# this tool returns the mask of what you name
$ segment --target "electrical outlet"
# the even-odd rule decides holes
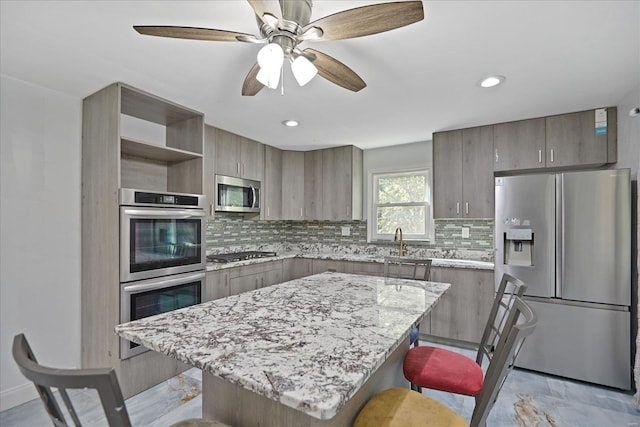
[[[345,226],[341,227],[341,235],[344,236],[349,236],[351,235],[351,231],[349,226]]]
[[[462,227],[461,232],[462,238],[469,238],[470,236],[470,229],[467,227]]]

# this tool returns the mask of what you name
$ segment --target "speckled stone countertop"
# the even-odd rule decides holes
[[[227,263],[207,263],[207,271],[213,271],[223,269],[249,265],[298,257],[298,258],[315,259],[343,261],[362,262],[384,263],[384,257],[358,254],[331,254],[317,253],[313,254],[297,253],[279,253],[276,257],[258,258],[242,261]],[[494,262],[454,259],[432,258],[432,267],[458,268],[462,268],[482,270],[494,270]]]
[[[407,338],[412,327],[419,323],[451,285],[447,284],[327,272],[135,321],[115,326],[118,335],[198,368],[319,419],[330,419],[336,414],[399,345],[408,345]]]

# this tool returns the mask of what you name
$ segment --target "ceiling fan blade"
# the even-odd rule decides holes
[[[254,96],[265,86],[258,81],[256,77],[260,69],[259,64],[255,63],[247,75],[244,81],[242,88],[242,96]]]
[[[422,1],[405,1],[376,4],[347,10],[327,16],[309,24],[303,28],[303,32],[312,27],[320,27],[324,34],[319,40],[335,40],[359,37],[384,32],[411,24],[422,20],[424,16]]]
[[[313,49],[307,48],[302,52],[315,56],[313,63],[316,67],[320,76],[342,87],[352,91],[357,92],[366,87],[366,83],[352,70],[341,62],[330,56]]]
[[[271,26],[272,24],[268,17],[266,18],[263,16],[266,14],[272,15],[278,19],[278,21],[282,21],[282,12],[279,0],[246,0],[248,1],[258,17],[267,25]]]
[[[185,39],[205,40],[214,41],[239,41],[236,37],[243,37],[251,39],[258,39],[250,34],[221,30],[205,28],[166,26],[134,26],[133,28],[139,33],[145,35]]]

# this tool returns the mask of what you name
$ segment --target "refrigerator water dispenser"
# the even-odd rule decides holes
[[[533,265],[533,261],[532,257],[533,251],[533,234],[532,229],[521,229],[509,229],[504,234],[504,264],[508,265],[529,266]]]

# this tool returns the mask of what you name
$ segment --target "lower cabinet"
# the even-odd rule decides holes
[[[352,273],[352,263],[348,261],[329,260],[315,259],[313,261],[312,273],[317,274],[329,271],[331,272],[348,273]]]
[[[209,301],[253,290],[283,282],[282,265],[282,261],[271,261],[247,266],[230,268],[216,271],[210,271],[206,273],[206,288],[204,294],[203,301]]]
[[[434,267],[431,271],[430,281],[451,283],[450,289],[435,306],[428,317],[423,321],[420,330],[422,334],[431,335],[437,337],[475,343],[479,343],[494,299],[494,271],[483,270],[448,268],[440,268]]]
[[[293,280],[312,275],[313,273],[312,268],[313,260],[306,258],[292,258],[283,260],[283,281],[288,281]]]
[[[273,261],[271,262],[265,262],[252,265],[229,269],[229,294],[233,295],[273,285],[282,282],[282,261]]]
[[[202,298],[204,302],[223,298],[229,296],[229,270],[209,271],[206,272],[206,285],[204,294]]]
[[[377,276],[383,276],[384,271],[384,266],[382,263],[370,262],[352,262],[352,273],[355,274]]]

